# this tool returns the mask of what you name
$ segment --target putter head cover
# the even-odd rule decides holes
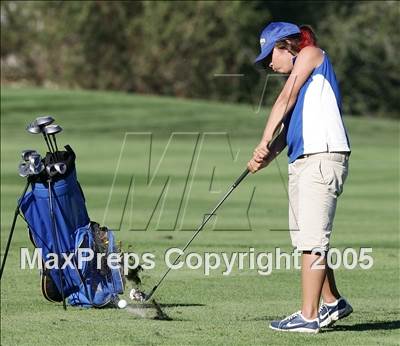
[[[129,296],[131,300],[134,300],[139,302],[143,302],[147,300],[147,295],[143,292],[137,289],[132,289],[130,292]]]

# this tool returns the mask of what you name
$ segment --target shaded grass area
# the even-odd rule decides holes
[[[171,321],[154,320],[155,309],[146,309],[146,319],[126,310],[87,310],[71,308],[64,312],[61,306],[49,303],[41,296],[38,271],[19,270],[19,247],[31,247],[23,222],[19,219],[1,286],[1,343],[5,345],[26,344],[66,344],[133,345],[173,344],[188,345],[211,344],[330,344],[345,345],[398,344],[399,334],[399,183],[398,121],[347,117],[345,121],[350,133],[353,150],[350,163],[350,174],[338,207],[332,245],[343,249],[347,247],[371,247],[375,265],[369,270],[339,268],[337,275],[340,290],[351,302],[355,311],[350,317],[316,336],[280,334],[267,329],[270,320],[282,317],[300,308],[299,270],[273,270],[270,275],[260,275],[256,270],[235,268],[230,275],[222,276],[223,267],[204,277],[202,269],[190,270],[186,267],[172,272],[155,297]],[[149,290],[166,268],[163,259],[166,248],[183,246],[192,234],[178,229],[193,230],[242,171],[261,134],[265,121],[265,110],[259,114],[253,112],[256,107],[103,92],[71,91],[56,91],[36,89],[3,89],[1,95],[1,246],[3,253],[17,196],[22,192],[24,182],[16,173],[20,150],[32,147],[44,152],[42,138],[29,135],[24,131],[25,126],[38,115],[51,113],[65,130],[58,136],[60,144],[70,143],[77,154],[78,177],[84,189],[91,218],[104,223],[115,229],[121,224],[117,237],[125,248],[139,253],[154,252],[156,261],[155,269],[143,272],[143,289]],[[193,244],[189,251],[227,253],[239,251],[272,252],[276,246],[291,252],[288,232],[273,232],[269,229],[287,229],[286,159],[283,154],[278,165],[274,163],[267,169],[245,180]],[[122,224],[121,219],[129,182],[133,176],[135,189],[129,197]],[[168,188],[151,220],[151,214],[164,186]]]

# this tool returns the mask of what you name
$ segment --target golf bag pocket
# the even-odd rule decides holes
[[[104,227],[100,227],[97,223],[92,222],[85,227],[79,228],[76,232],[75,255],[78,260],[78,270],[80,275],[81,281],[79,285],[79,290],[69,295],[68,300],[69,304],[77,306],[88,307],[95,307],[99,308],[108,306],[114,302],[118,296],[118,294],[122,294],[124,290],[124,284],[122,272],[122,267],[117,259],[109,266],[107,260],[110,256],[119,254],[115,241],[113,232]]]

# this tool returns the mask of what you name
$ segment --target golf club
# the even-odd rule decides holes
[[[55,170],[60,174],[65,174],[65,173],[67,170],[67,165],[65,163],[61,162],[59,163],[55,163],[54,166]]]
[[[21,157],[23,161],[29,161],[29,156],[33,154],[35,154],[38,152],[35,150],[30,149],[26,149],[21,152]]]
[[[39,127],[44,137],[45,136],[47,135],[47,138],[50,144],[50,146],[52,149],[53,159],[54,157],[54,155],[55,149],[49,137],[45,131],[44,130],[45,127],[54,122],[54,118],[50,116],[43,116],[35,119],[35,122]]]
[[[218,209],[229,196],[233,191],[250,172],[247,168],[237,179],[232,185],[223,197],[214,208],[211,212],[207,214],[207,216],[201,224],[197,229],[191,238],[182,249],[182,251],[176,258],[171,266],[169,267],[161,278],[148,294],[145,293],[138,290],[131,290],[131,299],[136,300],[142,302],[148,301],[152,297],[154,293],[168,274],[173,267],[178,261],[184,252],[189,246],[196,237],[202,230],[207,223],[215,213]]]
[[[41,128],[34,122],[28,125],[26,129],[29,133],[33,134],[37,134],[42,133]],[[52,153],[52,150],[48,141],[48,140],[44,133],[43,135],[49,151],[50,152]]]
[[[57,174],[65,174],[67,170],[67,166],[65,163],[61,162],[60,163],[50,164],[49,163],[46,167],[46,171],[51,178]]]
[[[33,152],[29,155],[24,155],[25,159],[26,157],[27,159],[26,163],[29,163],[30,174],[32,175],[36,175],[40,173],[44,170],[44,166],[41,160],[41,156],[37,152]]]
[[[30,165],[30,169],[33,175],[36,175],[41,173],[45,168],[43,164],[41,163],[40,165],[35,167],[31,166]]]
[[[58,148],[55,135],[61,132],[62,130],[61,126],[54,124],[51,125],[48,125],[44,127],[44,131],[47,135],[49,139],[49,141],[51,137],[53,139],[56,150],[57,152],[58,150]]]
[[[36,167],[40,165],[41,163],[41,156],[37,153],[32,153],[32,154],[28,156],[28,161],[30,164],[31,165]]]
[[[45,168],[47,173],[49,176],[50,177],[56,176],[55,175],[59,172],[56,169],[54,164],[48,164]]]
[[[45,168],[42,162],[41,161],[41,157],[36,152],[36,155],[34,155],[30,156],[28,161],[21,162],[18,168],[18,174],[22,177],[27,177],[32,175],[36,175],[42,172]]]
[[[53,123],[54,122],[54,118],[51,116],[43,116],[35,119],[35,122],[38,126],[43,128],[44,127],[48,125]]]
[[[210,213],[206,214],[207,216],[200,225],[195,232],[191,238],[182,249],[181,253],[177,256],[172,265],[169,267],[161,278],[148,294],[144,292],[137,290],[132,290],[130,295],[131,299],[136,300],[141,302],[145,302],[149,300],[153,295],[159,286],[168,274],[172,268],[176,265],[178,261],[184,252],[189,246],[196,237],[202,230],[207,223],[215,213],[218,209],[234,190],[250,172],[250,171],[247,167],[244,171],[231,186],[224,196],[222,198]],[[276,145],[278,136],[284,131],[284,126],[282,121],[276,128],[272,140],[268,143],[267,147],[271,152],[276,151]]]
[[[54,118],[50,116],[42,116],[44,117],[39,117],[35,119],[35,121],[28,125],[26,129],[30,133],[35,134],[42,133],[50,153],[54,154],[54,149],[50,144],[45,132],[43,130],[44,127],[54,122]]]
[[[18,174],[22,177],[28,177],[30,174],[30,167],[28,163],[24,162],[20,164],[18,168]]]
[[[36,175],[42,172],[45,168],[44,164],[41,162],[36,166],[31,164],[29,167],[30,171],[32,175]]]

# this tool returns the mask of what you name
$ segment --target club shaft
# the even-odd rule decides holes
[[[54,152],[54,150],[51,146],[50,147],[49,140],[44,132],[42,132],[44,138],[48,148],[51,154],[52,153]]]
[[[58,145],[57,144],[56,137],[53,133],[52,138],[53,139],[56,150],[57,152],[58,150]]]
[[[180,254],[176,258],[173,263],[166,271],[157,284],[153,287],[152,291],[148,294],[146,300],[150,299],[150,298],[171,270],[172,268],[178,261],[192,242],[203,229],[207,223],[219,208],[229,196],[233,191],[240,183],[249,173],[249,171],[247,168],[238,179],[234,183],[218,203],[211,212],[207,214],[207,217],[203,221],[191,238],[182,249]]]
[[[56,140],[55,134],[52,134],[51,137],[53,140],[56,151],[55,149],[55,157],[58,162],[59,157],[58,156],[58,148]],[[50,140],[50,135],[49,138]]]
[[[63,302],[63,307],[65,311],[66,309],[66,301],[64,292],[64,288],[63,275],[60,262],[61,254],[60,248],[60,244],[56,228],[56,224],[54,212],[53,208],[52,193],[51,184],[51,180],[49,180],[48,183],[49,203],[50,217],[51,217],[53,238],[55,249],[59,260],[58,261],[58,267],[59,265],[58,271],[61,289],[61,294]]]
[[[207,216],[188,242],[174,261],[173,264],[174,266],[176,264],[184,252],[188,247],[191,243],[202,230],[209,220],[237,186],[241,183],[250,172],[250,169],[245,169],[243,173],[240,175],[220,201],[216,206]],[[162,277],[146,297],[146,301],[150,299],[151,297],[168,274],[172,268],[171,265],[166,271]],[[283,129],[282,124],[276,130],[274,134],[273,139],[268,143],[267,148],[270,150],[272,146],[275,142]]]

